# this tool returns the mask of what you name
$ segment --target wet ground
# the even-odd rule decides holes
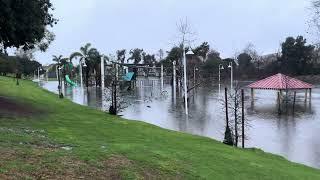
[[[265,151],[281,155],[292,161],[301,163],[315,167],[320,168],[320,88],[316,87],[313,91],[311,101],[305,102],[305,93],[302,91],[297,93],[297,100],[294,114],[292,111],[292,101],[287,104],[283,104],[283,110],[286,106],[289,111],[278,114],[277,96],[275,91],[259,90],[255,91],[255,99],[251,102],[250,91],[245,88],[245,108],[247,124],[246,133],[247,139],[245,143],[246,147],[253,147],[260,148]],[[225,125],[225,115],[223,107],[222,96],[217,85],[212,83],[206,83],[206,87],[201,87],[192,92],[193,95],[189,98],[189,114],[186,118],[183,101],[181,95],[177,94],[178,99],[174,100],[171,86],[165,85],[162,91],[158,83],[139,83],[137,88],[132,92],[123,94],[122,101],[125,107],[122,112],[123,118],[138,120],[153,124],[165,128],[213,138],[220,141],[223,140]],[[104,110],[109,109],[110,99],[108,89],[102,93],[101,89],[93,87],[87,88],[76,87],[74,88],[68,87],[64,89],[64,95],[76,103]],[[44,88],[57,93],[57,82],[51,82],[41,83]],[[243,85],[250,82],[242,82]]]

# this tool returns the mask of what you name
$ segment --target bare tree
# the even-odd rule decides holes
[[[263,59],[259,54],[262,54],[260,53],[256,50],[256,49],[255,45],[253,43],[249,42],[243,50],[243,52],[247,54],[251,57],[253,62],[256,66],[258,70],[258,74],[260,70],[260,69]]]
[[[178,36],[179,45],[181,45],[181,43],[184,47],[191,46],[192,43],[196,40],[195,37],[195,32],[193,31],[191,26],[186,17],[185,19],[181,19],[177,24]]]
[[[311,3],[311,8],[310,8],[312,12],[312,16],[310,21],[309,24],[310,26],[315,28],[316,29],[315,33],[318,35],[320,35],[320,0],[313,0]]]
[[[225,140],[223,141],[228,142],[233,142],[233,144],[232,145],[237,147],[241,139],[245,140],[247,137],[245,132],[250,126],[248,119],[244,119],[244,128],[242,128],[242,109],[241,88],[237,82],[232,93],[230,91],[227,95],[227,99],[223,100],[222,103],[225,107],[223,112],[226,112],[226,119],[227,117],[226,125]],[[229,136],[229,141],[226,141],[226,135],[231,136],[229,135],[233,136],[230,138]],[[226,131],[231,131],[230,133]],[[227,143],[225,144],[231,145]]]
[[[195,40],[195,33],[192,29],[190,23],[189,23],[187,18],[183,19],[179,19],[181,20],[177,23],[178,39],[178,44],[175,44],[175,46],[181,48],[183,53],[188,50],[187,46],[188,47],[192,46],[191,45]],[[182,61],[183,55],[184,54],[181,54],[181,58],[178,60],[176,60],[176,66],[178,70],[178,83],[179,81],[182,86],[183,65]],[[183,87],[186,88],[187,90],[187,87]]]

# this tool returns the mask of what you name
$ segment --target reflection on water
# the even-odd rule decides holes
[[[248,139],[245,143],[247,147],[256,147],[268,152],[279,154],[293,161],[320,168],[320,119],[318,114],[320,110],[320,88],[314,88],[312,96],[312,103],[304,103],[304,92],[297,93],[297,98],[294,116],[292,110],[292,102],[282,105],[287,107],[288,111],[278,115],[277,95],[275,91],[268,91],[260,90],[255,92],[255,100],[251,103],[249,90],[245,90],[246,98],[245,96],[246,116],[250,126],[247,131]],[[172,88],[169,86],[165,86],[162,93],[158,85],[153,87],[138,87],[136,90],[124,95],[125,101],[131,104],[121,113],[124,118],[138,120],[150,123],[165,128],[173,130],[186,132],[198,135],[210,137],[222,141],[225,127],[225,120],[221,98],[219,91],[217,86],[203,87],[196,90],[189,100],[189,114],[188,118],[185,117],[183,101],[179,98],[175,101],[172,94]],[[64,95],[76,103],[104,110],[108,109],[109,104],[107,96],[108,90],[103,93],[100,88],[91,87],[82,89],[79,87],[72,88],[67,86],[64,90]],[[57,82],[50,82],[42,84],[44,88],[57,93]],[[182,95],[177,94],[178,97]]]

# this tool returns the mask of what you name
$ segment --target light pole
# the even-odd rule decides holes
[[[40,67],[39,66],[37,70],[38,72],[38,82],[40,82],[40,69],[42,72],[42,68]]]
[[[62,82],[61,84],[60,73],[61,68],[62,69],[60,65],[60,64],[59,62],[58,73],[58,90],[59,98],[62,99],[63,97],[63,95],[61,90]]]
[[[161,91],[163,91],[164,85],[164,68],[162,63],[161,65]]]
[[[103,93],[105,85],[105,80],[104,82],[105,74],[105,67],[104,60],[104,56],[101,56],[101,85],[102,93]]]
[[[194,87],[196,84],[196,71],[198,71],[198,67],[197,69],[196,66],[194,66],[193,75],[194,80],[193,78],[194,83]]]
[[[82,66],[85,67],[87,66],[85,62],[85,60],[84,62],[81,58],[80,60],[79,63],[80,67],[79,65],[80,70],[79,68],[80,78],[80,82],[81,80],[80,84],[82,88],[83,86],[83,77]]]
[[[187,70],[186,65],[187,67],[186,60],[186,54],[189,55],[193,55],[194,53],[190,50],[186,53],[185,54],[185,50],[183,45],[183,57],[184,73],[184,92],[185,108],[185,112],[187,116],[188,114],[188,95],[187,90],[188,92],[187,83]]]
[[[173,94],[174,102],[176,102],[176,63],[174,60],[172,64],[173,64]]]
[[[221,70],[224,70],[224,66],[221,64],[219,64],[219,95],[221,92]]]
[[[233,90],[233,66],[232,62],[230,62],[228,68],[232,69],[231,70],[231,93]]]

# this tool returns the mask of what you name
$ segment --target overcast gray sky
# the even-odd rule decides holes
[[[46,53],[37,53],[37,59],[43,63],[50,63],[53,55],[60,55],[68,56],[86,43],[89,42],[101,52],[107,55],[119,49],[124,49],[141,48],[150,53],[155,53],[161,48],[168,51],[172,45],[171,43],[176,42],[177,30],[176,24],[181,19],[187,17],[192,28],[196,33],[196,40],[195,45],[199,44],[204,41],[210,42],[211,47],[219,51],[223,57],[231,57],[235,52],[243,49],[248,42],[254,43],[258,52],[265,54],[275,52],[279,47],[280,42],[284,40],[287,36],[293,36],[302,35],[308,38],[311,44],[312,36],[307,33],[308,29],[308,19],[310,19],[310,0],[190,0],[51,0],[56,9],[54,13],[60,22],[51,30],[56,34],[56,39]]]

